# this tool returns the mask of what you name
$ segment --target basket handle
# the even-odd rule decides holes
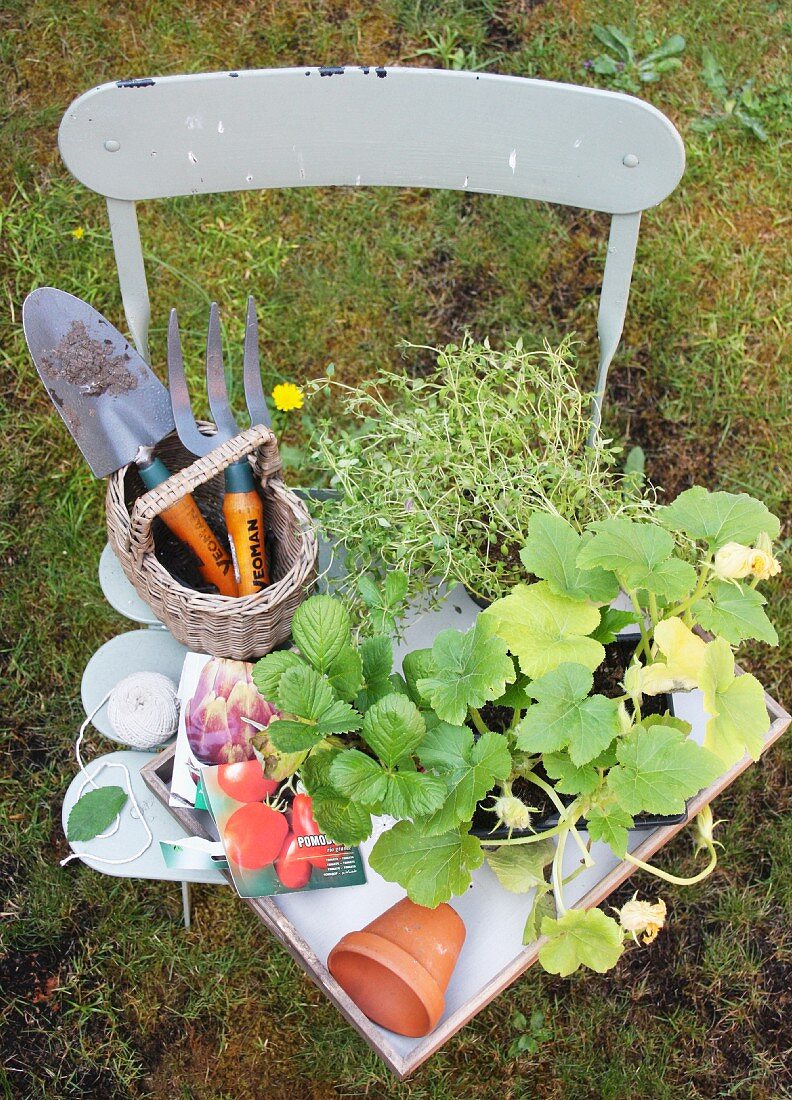
[[[230,465],[261,449],[256,462],[256,472],[264,481],[281,472],[282,466],[275,435],[272,430],[262,425],[255,425],[217,447],[187,467],[173,474],[165,481],[140,496],[133,505],[130,520],[130,551],[133,562],[139,566],[145,554],[155,552],[152,528],[154,519],[200,486],[221,473]]]

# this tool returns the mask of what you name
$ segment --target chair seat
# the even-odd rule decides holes
[[[134,854],[145,842],[145,830],[137,819],[130,799],[122,806],[119,829],[110,837],[82,842],[70,842],[71,849],[80,856],[81,861],[94,870],[114,877],[155,879],[171,881],[225,884],[226,880],[220,870],[199,870],[167,867],[158,841],[179,841],[189,834],[149,790],[140,774],[140,767],[151,760],[151,753],[124,749],[101,756],[87,763],[87,771],[100,787],[119,786],[128,791],[127,779],[119,765],[125,765],[129,772],[133,792],[142,813],[153,835],[153,840],[147,851],[129,863],[110,865],[92,859],[88,853],[107,859],[122,859]],[[69,815],[86,781],[85,775],[79,772],[72,781],[63,802],[62,819],[65,834]]]

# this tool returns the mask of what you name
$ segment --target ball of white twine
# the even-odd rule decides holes
[[[139,672],[126,677],[117,684],[110,694],[108,702],[108,719],[119,740],[133,748],[147,750],[159,745],[174,735],[177,731],[179,710],[176,688],[172,681],[164,675],[154,672]]]

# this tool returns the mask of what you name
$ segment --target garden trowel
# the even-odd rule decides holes
[[[147,490],[165,481],[171,475],[160,459],[153,457],[153,446],[175,429],[169,394],[140,355],[104,317],[81,299],[55,288],[41,287],[27,296],[23,305],[23,328],[32,358],[48,393],[94,474],[102,478],[134,461]],[[201,575],[223,595],[237,596],[238,588],[231,558],[205,520],[190,494],[159,514],[163,521],[197,556]]]

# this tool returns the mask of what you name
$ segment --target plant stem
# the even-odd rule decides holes
[[[559,825],[565,827],[570,832],[581,851],[584,863],[587,867],[593,864],[592,858],[575,827],[577,821],[581,815],[579,811],[579,803],[574,802],[568,807],[563,804],[551,786],[531,773],[526,773],[524,778],[542,789],[549,796],[562,818]]]
[[[644,612],[639,603],[635,591],[629,589],[625,589],[635,612],[638,616],[638,623],[641,635],[641,644],[638,648],[643,650],[645,654],[647,662],[651,663],[652,659],[648,634],[646,630]]]
[[[471,706],[469,709],[469,715],[478,733],[482,735],[490,732],[484,723],[478,710]]]
[[[515,708],[513,712],[513,716],[506,733],[512,733],[515,729],[521,719],[522,715],[522,710],[519,708]]]
[[[673,617],[678,616],[684,613],[703,595],[709,581],[709,567],[713,557],[712,552],[708,552],[701,565],[701,570],[696,587],[690,597],[685,600],[680,602],[676,607],[666,612],[667,617]]]
[[[535,843],[545,839],[559,834],[564,831],[568,831],[568,826],[566,822],[562,822],[557,825],[540,833],[534,833],[525,837],[517,837],[499,840],[495,839],[491,840],[487,839],[481,839],[482,846],[487,847]]]
[[[539,778],[532,772],[528,772],[523,775],[523,778],[541,788],[547,794],[562,817],[566,818],[569,813],[569,809],[561,801],[552,787]]]
[[[717,854],[714,847],[710,850],[710,861],[707,867],[697,875],[687,878],[676,876],[661,870],[633,856],[628,852],[625,856],[626,860],[638,867],[670,883],[682,886],[693,885],[707,877],[714,869],[717,864]]]
[[[563,903],[563,886],[560,873],[563,860],[563,855],[568,834],[568,829],[559,837],[552,865],[552,878],[553,890],[557,911],[559,916],[563,916],[566,911],[566,908]]]

